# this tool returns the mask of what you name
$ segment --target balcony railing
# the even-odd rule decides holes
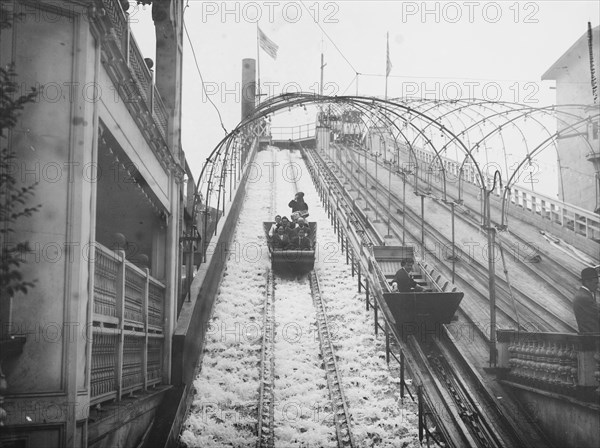
[[[546,391],[563,394],[585,401],[597,401],[600,396],[600,336],[556,333],[538,333],[518,332],[511,330],[498,330],[499,367],[508,369],[507,379],[512,382]]]
[[[127,13],[123,11],[120,0],[96,0],[106,13],[107,18],[110,23],[114,41],[121,54],[121,58],[128,66],[131,77],[134,81],[134,86],[125,80],[125,85],[121,85],[119,89],[120,94],[124,96],[123,101],[127,102],[136,101],[144,102],[162,136],[166,139],[169,116],[153,81],[153,74],[148,67],[142,54],[130,30]]]
[[[164,346],[165,285],[150,276],[148,269],[142,270],[126,260],[123,251],[113,252],[96,242],[94,259],[94,299],[93,310],[91,380],[91,403],[94,404],[113,399],[119,400],[124,394],[147,388],[161,382],[162,378],[162,362]]]

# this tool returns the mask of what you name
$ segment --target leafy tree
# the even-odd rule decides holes
[[[27,293],[27,289],[34,286],[34,281],[29,281],[23,278],[20,268],[24,261],[22,255],[31,249],[26,241],[13,242],[10,237],[15,231],[15,227],[19,219],[29,217],[40,208],[40,204],[32,207],[27,206],[28,201],[34,194],[35,184],[20,187],[12,169],[15,165],[16,156],[13,150],[4,146],[7,142],[8,130],[14,127],[25,104],[33,102],[37,93],[35,89],[24,95],[17,95],[19,86],[15,80],[16,74],[12,65],[7,67],[0,67],[0,143],[2,147],[0,151],[0,298],[10,297],[17,292]],[[12,22],[15,18],[7,8],[0,7],[0,30],[10,28]]]

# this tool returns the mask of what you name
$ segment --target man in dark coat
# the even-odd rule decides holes
[[[582,270],[581,275],[582,285],[575,295],[573,303],[573,308],[579,331],[580,334],[585,333],[600,333],[600,307],[595,299],[595,294],[599,283],[598,274],[595,268],[588,267]]]
[[[310,250],[312,247],[311,241],[306,235],[305,228],[301,227],[298,230],[298,235],[292,238],[290,243],[289,248],[304,250]]]
[[[288,235],[285,230],[283,226],[277,228],[275,233],[272,239],[273,249],[279,249],[284,250],[288,248],[290,240]]]
[[[300,217],[304,218],[308,216],[308,205],[304,201],[304,192],[299,192],[295,194],[295,199],[289,202],[288,206],[292,208],[292,213],[296,212],[300,212]]]
[[[403,292],[408,292],[425,291],[422,287],[417,284],[410,274],[415,260],[409,259],[402,259],[401,262],[401,269],[397,271],[393,279],[391,284],[394,291]]]

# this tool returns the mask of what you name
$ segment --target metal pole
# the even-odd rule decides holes
[[[365,210],[369,210],[367,196],[368,186],[367,175],[368,177],[367,164],[367,158],[366,147],[365,150],[365,154],[364,152],[365,160]]]
[[[424,195],[421,195],[421,239],[422,253],[424,256],[424,248],[425,250],[424,243],[424,221],[425,223],[424,214]]]
[[[485,224],[488,234],[488,264],[490,307],[490,359],[489,361],[490,367],[495,367],[497,363],[496,334],[496,308],[495,285],[495,261],[494,257],[495,233],[495,229],[491,227],[490,206],[490,196],[491,192],[486,192],[484,187],[485,209]]]
[[[391,238],[390,230],[391,212],[391,177],[392,171],[391,167],[388,167],[388,204],[387,211],[388,215],[387,226],[387,233],[386,237]]]
[[[403,176],[403,206],[402,210],[403,214],[402,223],[402,245],[405,245],[405,234],[406,208],[406,174],[402,172]]]
[[[455,203],[453,202],[451,203],[452,221],[452,283],[456,282],[455,281],[455,264],[456,260],[455,255]]]
[[[401,400],[405,399],[404,398],[404,389],[405,385],[404,370],[404,353],[401,349],[400,357],[401,355],[400,362],[400,376],[401,376],[400,381],[400,385],[401,391],[400,389]]]
[[[374,206],[375,216],[374,223],[378,223],[380,222],[378,218],[378,182],[378,158],[380,154],[376,152],[375,157],[375,201]]]

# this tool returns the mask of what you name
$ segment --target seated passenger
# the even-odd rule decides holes
[[[271,227],[268,233],[269,237],[273,237],[274,234],[278,226],[279,227],[281,225],[281,221],[282,219],[280,215],[276,215],[278,216],[275,216],[275,221],[273,225]]]
[[[298,229],[303,228],[305,231],[307,237],[311,239],[312,239],[311,230],[307,222],[304,218],[299,218],[297,222],[297,227],[295,230],[296,236],[297,234]]]
[[[402,268],[396,272],[391,284],[393,291],[402,292],[422,292],[426,290],[418,285],[412,277],[410,273],[414,264],[414,260],[410,259],[402,259],[401,264]]]
[[[296,237],[292,238],[289,247],[291,249],[308,250],[312,249],[312,244],[310,239],[306,235],[306,230],[302,227],[298,229],[298,234]]]
[[[289,237],[285,231],[285,227],[281,226],[277,228],[277,229],[272,239],[273,249],[277,249],[284,250],[288,248],[290,241]]]
[[[281,222],[281,226],[284,228],[285,232],[289,236],[290,233],[293,228],[295,228],[295,224],[289,220],[286,216],[283,216]]]

